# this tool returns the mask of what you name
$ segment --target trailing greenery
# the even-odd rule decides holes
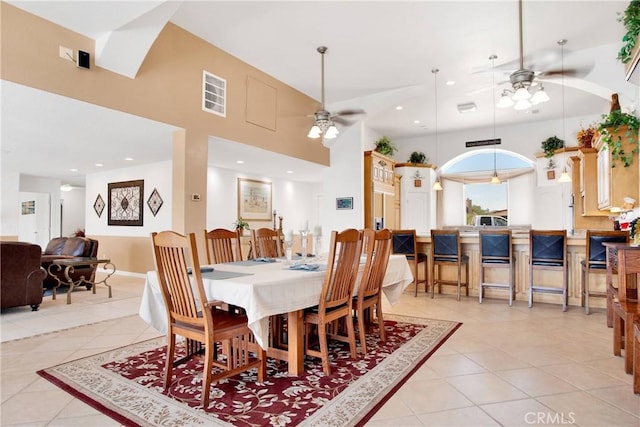
[[[598,125],[598,132],[602,135],[602,140],[609,148],[612,162],[610,166],[615,167],[615,162],[619,160],[625,167],[629,167],[632,162],[634,153],[639,153],[639,144],[638,133],[640,129],[640,119],[632,114],[624,113],[620,110],[614,110],[607,114],[602,115],[602,120]],[[622,144],[624,140],[628,141],[633,147],[630,151],[624,150]],[[626,132],[614,136],[620,128],[627,126]]]
[[[376,147],[375,150],[381,154],[388,156],[392,156],[397,150],[397,148],[393,142],[389,140],[385,135],[383,137],[376,141],[374,143]]]
[[[627,63],[632,59],[631,54],[636,44],[638,37],[640,34],[640,0],[632,0],[623,13],[619,13],[618,21],[623,23],[624,26],[627,31],[622,39],[623,45],[618,53],[617,58],[623,63]]]
[[[427,157],[424,152],[421,152],[416,151],[412,152],[408,161],[409,163],[416,164],[425,164],[427,160]]]
[[[552,136],[541,142],[541,147],[545,154],[545,158],[551,158],[555,154],[555,150],[564,147],[564,141],[556,136]]]

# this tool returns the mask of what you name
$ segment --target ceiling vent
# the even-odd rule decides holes
[[[464,114],[473,112],[477,111],[477,108],[475,103],[473,102],[469,102],[471,103],[459,104],[458,103],[457,108],[459,112],[459,113]]]
[[[206,71],[203,71],[203,83],[202,106],[203,110],[226,118],[226,86],[227,84],[226,79],[220,77]]]

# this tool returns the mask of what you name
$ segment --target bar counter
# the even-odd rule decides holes
[[[568,290],[570,306],[580,307],[582,303],[580,279],[581,275],[581,261],[585,258],[586,240],[586,233],[583,229],[567,235],[568,259]],[[515,277],[516,301],[527,301],[529,285],[529,236],[528,231],[518,229],[513,231],[512,238],[515,261]],[[460,233],[463,253],[469,257],[469,287],[470,295],[477,298],[479,289],[480,261],[478,238],[478,232],[466,229]],[[544,283],[550,286],[560,286],[562,279],[560,273],[549,271],[536,271],[535,276],[536,283]],[[429,274],[431,274],[431,239],[429,235],[418,234],[417,239],[419,251],[427,254],[429,259]],[[557,295],[534,293],[534,310],[536,302],[541,302],[557,304],[560,311],[562,305],[561,297]],[[507,282],[507,272],[502,269],[493,269],[486,272],[489,281]],[[485,298],[494,299],[502,299],[507,306],[507,291],[499,289],[485,289]],[[590,289],[601,291],[605,290],[605,275],[591,275]],[[589,305],[595,308],[605,308],[605,298],[592,298]],[[444,268],[443,272],[447,278],[455,278],[455,268]],[[453,296],[455,291],[454,287],[444,287],[442,292]],[[418,291],[423,291],[422,286]]]

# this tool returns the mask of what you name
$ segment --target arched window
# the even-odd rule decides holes
[[[499,217],[503,217],[508,219],[509,179],[525,174],[534,172],[535,167],[534,162],[517,153],[491,148],[484,148],[471,151],[460,155],[445,163],[441,169],[441,177],[446,180],[450,180],[462,183],[463,187],[463,201],[466,213],[466,225],[486,225],[488,221],[493,225],[505,225]],[[494,166],[501,183],[499,184],[490,184],[491,179],[494,173]]]

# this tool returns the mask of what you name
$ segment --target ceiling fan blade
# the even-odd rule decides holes
[[[347,110],[342,110],[332,114],[332,119],[333,117],[342,116],[347,116],[362,115],[367,113],[362,109],[345,109]]]
[[[537,77],[547,78],[552,77],[558,77],[564,74],[565,76],[572,77],[583,77],[589,73],[591,69],[590,67],[581,67],[583,68],[578,68],[564,69],[564,71],[560,69],[550,70],[540,72]]]
[[[354,122],[350,120],[347,120],[341,117],[337,116],[332,116],[332,118],[331,118],[334,123],[344,126],[349,126],[353,124]]]

